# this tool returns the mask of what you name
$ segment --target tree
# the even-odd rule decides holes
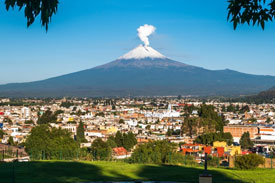
[[[7,117],[4,117],[3,123],[4,122],[8,122],[10,126],[11,125],[13,124],[13,123],[11,119]]]
[[[169,127],[168,130],[166,134],[168,137],[172,136],[172,132],[173,132]]]
[[[29,27],[35,20],[38,15],[40,15],[40,19],[42,26],[44,26],[46,28],[46,32],[48,29],[48,25],[50,22],[53,15],[54,14],[56,14],[58,8],[59,0],[5,0],[5,3],[7,11],[11,8],[13,9],[16,7],[18,7],[20,11],[23,7],[25,15],[25,16],[27,19],[27,27]]]
[[[108,138],[107,143],[111,145],[111,147],[114,147],[114,143],[111,141],[114,141],[116,145],[115,147],[123,147],[127,150],[129,151],[131,148],[137,144],[137,141],[135,136],[132,132],[124,133],[123,134],[119,131],[118,131],[115,136],[115,137],[112,136]]]
[[[123,145],[123,136],[121,132],[119,131],[118,130],[115,136],[115,141],[117,145],[117,147],[122,147]]]
[[[151,126],[152,125],[148,125],[144,128],[147,130],[150,130]]]
[[[177,145],[169,142],[166,140],[162,140],[164,141],[157,141],[151,142],[144,144],[138,146],[134,151],[130,159],[130,162],[135,163],[155,163],[159,164],[162,163],[166,163],[171,162],[172,158],[176,156],[176,153]]]
[[[94,158],[94,159],[99,160],[109,160],[111,157],[112,151],[111,147],[107,144],[107,142],[102,141],[102,139],[100,138],[98,138],[94,140],[91,147],[91,152]]]
[[[251,141],[249,132],[244,132],[246,133],[243,133],[240,140],[240,144],[243,149],[248,149],[253,147],[253,142]]]
[[[34,124],[34,121],[32,120],[27,120],[26,119],[25,124]]]
[[[198,118],[192,118],[188,117],[184,119],[184,122],[182,128],[183,133],[184,133],[191,137],[191,139],[193,135],[197,133],[197,130]]]
[[[69,108],[74,105],[73,103],[69,102],[62,102],[60,106],[62,107]]]
[[[137,141],[135,135],[131,132],[127,133],[124,133],[123,136],[123,146],[126,150],[130,151],[129,150],[134,147],[137,143]]]
[[[43,116],[39,116],[37,123],[38,124],[45,124],[52,123],[56,123],[57,118],[57,114],[52,112],[53,111],[48,110],[46,111],[41,115]]]
[[[85,138],[84,129],[84,125],[82,121],[80,121],[79,126],[78,124],[76,138],[78,142],[87,142],[87,140]]]
[[[234,30],[235,29],[236,29],[238,25],[243,24],[253,25],[253,27],[256,23],[259,27],[260,25],[263,30],[265,27],[265,23],[274,19],[275,15],[275,1],[273,0],[228,0],[229,5],[228,6],[228,15],[227,20],[233,23]]]
[[[197,109],[193,104],[189,106],[187,104],[184,106],[184,110],[186,114],[192,114],[193,111]]]
[[[216,131],[218,131],[223,132],[223,128],[225,124],[225,122],[222,116],[218,114],[215,110],[215,107],[212,105],[205,105],[205,104],[201,106],[198,113],[204,123],[203,126],[208,125],[209,130],[210,129],[214,127]]]
[[[14,140],[12,136],[9,136],[8,143],[8,145],[14,146],[15,144]]]
[[[62,155],[62,159],[70,159],[75,156],[76,157],[79,147],[78,143],[71,137],[71,133],[66,130],[60,128],[58,129],[45,124],[41,125],[38,125],[32,129],[30,134],[27,138],[25,143],[26,151],[33,157],[31,158],[39,159],[43,157],[43,155],[45,159],[59,159]]]
[[[236,110],[234,105],[230,104],[227,108],[227,112],[235,112]]]
[[[226,109],[224,104],[222,107],[222,111],[221,109],[222,112],[226,112]]]
[[[98,116],[104,117],[106,115],[102,112],[98,112],[100,113],[96,113],[95,116],[95,117]]]
[[[233,142],[233,138],[231,134],[232,133],[227,132],[227,133],[220,132],[218,133],[211,133],[203,134],[197,137],[196,136],[195,142],[198,143],[208,145],[213,145],[213,142],[218,141],[223,141],[227,142],[227,145],[231,145]]]
[[[3,130],[1,128],[0,130],[0,138],[2,139],[5,134]]]
[[[120,119],[119,122],[119,124],[125,124],[124,120],[122,119]]]
[[[117,145],[115,141],[115,137],[114,136],[110,136],[107,140],[107,144],[112,148],[118,147],[117,146]]]
[[[247,105],[243,106],[240,110],[240,114],[241,112],[242,114],[246,112],[249,112],[250,110],[249,106]]]

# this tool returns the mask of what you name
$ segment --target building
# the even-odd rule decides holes
[[[128,153],[127,150],[123,147],[117,147],[112,149],[113,153],[113,157],[117,159],[123,159],[129,157],[128,155],[127,157]]]
[[[258,133],[259,133],[259,131],[258,127],[254,126],[235,125],[227,125],[229,126],[224,126],[224,132],[230,132],[233,137],[234,142],[239,142],[239,141],[241,137],[245,132],[249,132],[250,136],[251,139],[255,139],[256,138]]]

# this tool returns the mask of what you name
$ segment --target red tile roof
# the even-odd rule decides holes
[[[116,147],[118,148],[114,148],[112,149],[115,154],[119,156],[122,155],[127,155],[127,150],[123,147]]]

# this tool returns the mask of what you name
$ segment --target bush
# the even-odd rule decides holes
[[[256,154],[248,154],[250,155],[238,156],[236,157],[235,162],[235,167],[239,169],[254,169],[258,167],[259,165],[264,163],[264,159],[263,157]]]
[[[180,153],[173,152],[171,156],[171,158],[168,163],[171,164],[180,164],[193,166],[197,165],[197,161],[196,163],[194,156],[184,155]]]
[[[208,155],[208,159],[207,164],[208,166],[217,167],[220,165],[220,158],[219,157],[209,156]]]

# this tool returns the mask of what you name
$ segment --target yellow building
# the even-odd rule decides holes
[[[228,146],[226,142],[222,141],[221,142],[219,141],[215,141],[214,143],[213,141],[213,146],[214,148],[219,147],[224,147],[224,152],[229,152],[231,156],[237,155],[242,153],[241,148],[240,146],[232,146],[234,145]]]
[[[115,134],[118,130],[118,128],[114,126],[112,126],[108,128],[107,131],[108,134]]]
[[[68,121],[74,121],[74,119],[75,118],[72,117],[68,118]]]
[[[219,147],[225,147],[223,148],[227,147],[227,143],[223,141],[215,141],[214,143],[213,141],[213,146],[214,148]]]
[[[99,128],[101,130],[106,130],[106,129],[105,125],[100,125]]]
[[[229,146],[226,148],[225,149],[226,152],[229,151],[231,156],[238,155],[242,153],[241,148],[240,146]]]

